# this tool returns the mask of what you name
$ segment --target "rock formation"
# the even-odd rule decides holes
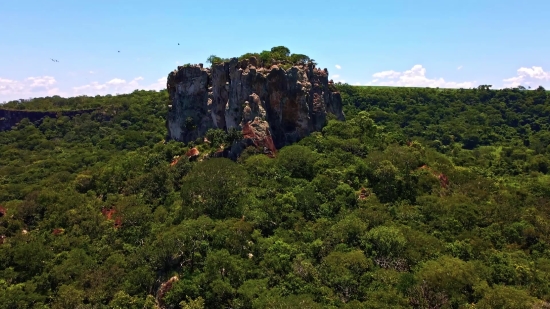
[[[10,130],[25,118],[29,119],[29,121],[37,125],[41,123],[45,117],[55,118],[59,116],[59,115],[72,117],[77,115],[87,113],[91,113],[97,109],[91,109],[68,111],[34,111],[20,110],[0,109],[0,132]]]
[[[213,64],[211,68],[204,68],[202,64],[191,66],[182,66],[168,75],[167,86],[171,102],[167,119],[168,139],[186,142],[193,141],[204,136],[208,129],[215,128],[227,130],[234,128],[243,132],[243,140],[232,145],[228,155],[234,159],[246,146],[254,146],[267,153],[274,153],[276,149],[298,141],[314,131],[319,131],[326,123],[328,113],[334,114],[337,119],[344,120],[341,97],[328,79],[328,71],[317,69],[312,62],[295,64],[286,70],[277,65],[262,67],[254,56],[249,59],[240,61],[236,57],[227,62]]]

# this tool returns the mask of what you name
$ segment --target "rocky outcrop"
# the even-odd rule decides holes
[[[178,276],[173,276],[167,281],[162,283],[158,290],[156,294],[156,299],[158,304],[160,308],[165,308],[164,296],[172,289],[174,283],[175,283],[180,280]]]
[[[39,125],[45,117],[56,118],[60,115],[72,117],[80,114],[87,113],[91,113],[97,109],[92,109],[69,111],[34,111],[20,110],[0,109],[0,132],[10,130],[25,118],[29,119],[29,121],[37,125]]]
[[[328,113],[334,114],[337,119],[344,120],[341,97],[328,79],[328,71],[317,69],[313,63],[295,64],[286,70],[276,65],[268,67],[260,67],[255,57],[240,61],[236,58],[219,64],[213,64],[211,68],[204,68],[202,64],[191,66],[182,66],[168,75],[167,86],[171,102],[167,119],[168,139],[186,142],[193,141],[204,136],[209,128],[219,128],[227,131],[234,128],[243,132],[243,140],[231,146],[230,156],[234,157],[248,146],[254,146],[268,154],[274,154],[278,148],[298,141],[313,132],[321,130],[326,123]]]

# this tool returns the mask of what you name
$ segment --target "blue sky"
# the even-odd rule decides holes
[[[475,87],[481,84],[490,84],[497,88],[519,85],[550,88],[550,18],[550,1],[546,0],[444,0],[358,0],[326,1],[322,0],[236,1],[219,0],[199,1],[173,0],[156,1],[126,0],[6,0],[0,2],[0,101],[57,94],[65,96],[131,92],[135,89],[164,89],[167,74],[181,64],[204,62],[210,54],[229,57],[282,45],[289,47],[292,52],[306,54],[315,59],[321,68],[327,67],[332,79],[353,84],[458,87]]]

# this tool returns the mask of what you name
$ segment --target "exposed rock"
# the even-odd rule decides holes
[[[447,188],[449,187],[449,180],[447,176],[441,173],[438,177],[438,178],[440,182],[441,187],[446,189]]]
[[[249,146],[254,146],[259,149],[265,154],[271,157],[275,156],[277,150],[273,141],[268,123],[256,117],[253,121],[243,123],[242,128],[243,140],[233,144],[229,157],[234,159],[245,149]]]
[[[119,216],[114,217],[115,214],[117,213],[115,209],[112,209],[102,208],[101,212],[105,217],[108,220],[114,220],[114,227],[117,229],[121,227],[122,225],[122,218]]]
[[[56,118],[61,115],[62,116],[67,116],[72,117],[77,115],[87,113],[91,113],[97,109],[91,109],[71,111],[34,111],[20,110],[0,109],[0,132],[10,130],[25,118],[29,119],[29,121],[37,125],[41,123],[45,117]]]
[[[174,166],[179,162],[180,156],[175,156],[170,164],[170,166]]]
[[[0,206],[0,217],[2,217],[6,215],[7,211],[4,207]]]
[[[358,199],[360,200],[364,200],[371,195],[370,194],[370,193],[366,188],[362,187],[359,193],[359,195]]]
[[[222,144],[211,156],[211,157],[215,158],[228,157],[230,149],[224,147],[226,146]]]
[[[204,68],[200,65],[180,67],[168,75],[167,85],[172,107],[168,113],[167,122],[168,134],[167,139],[189,142],[204,136],[208,129],[215,128],[227,130],[234,128],[242,131],[244,140],[228,147],[230,157],[235,158],[248,146],[253,145],[271,155],[275,154],[277,149],[300,140],[315,131],[320,131],[326,123],[327,113],[333,113],[337,119],[344,120],[342,109],[342,101],[339,93],[335,91],[333,86],[329,86],[328,71],[317,69],[313,63],[295,65],[286,70],[279,65],[273,64],[268,68],[260,66],[257,58],[252,58],[240,61],[235,57],[228,62],[213,64],[211,68]]]
[[[189,159],[191,161],[196,160],[198,157],[200,153],[198,149],[194,147],[187,151],[186,155]]]
[[[161,285],[157,292],[156,297],[158,303],[161,308],[164,308],[164,301],[163,299],[167,292],[169,292],[175,282],[179,281],[179,279],[177,276],[173,276],[167,281],[161,284]]]
[[[420,170],[426,170],[432,175],[439,180],[441,188],[446,189],[448,188],[450,184],[450,180],[449,179],[445,174],[436,172],[426,165],[424,165],[417,169]]]
[[[64,234],[65,230],[62,228],[57,228],[53,230],[52,233],[52,234],[56,236]]]
[[[113,209],[102,208],[101,213],[105,216],[107,220],[112,220],[112,216],[117,212]]]

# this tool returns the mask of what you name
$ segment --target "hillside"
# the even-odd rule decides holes
[[[24,120],[11,130],[0,133],[0,308],[475,308],[545,308],[550,301],[550,97],[544,89],[450,89],[363,87],[335,84],[344,105],[345,122],[330,117],[321,132],[315,132],[292,145],[281,148],[273,159],[248,148],[236,161],[215,157],[220,145],[235,141],[229,131],[209,130],[204,138],[186,144],[174,141],[164,142],[169,101],[168,91],[137,91],[129,95],[68,98],[55,97],[8,103],[5,108],[34,111],[97,109],[90,113],[69,117],[47,118],[38,125]]]

